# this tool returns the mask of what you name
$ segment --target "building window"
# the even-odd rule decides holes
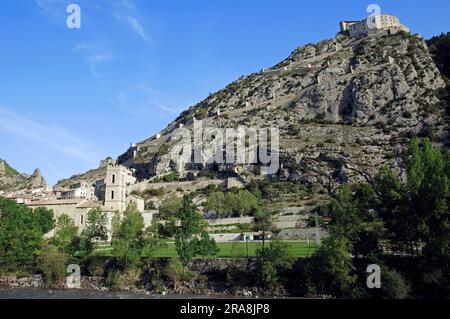
[[[114,185],[115,181],[115,174],[113,174],[112,177],[112,182]]]
[[[114,191],[111,191],[111,198],[113,201],[114,197]]]
[[[84,216],[82,214],[80,217],[80,225],[83,225],[84,220]]]

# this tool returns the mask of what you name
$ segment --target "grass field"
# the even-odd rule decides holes
[[[220,250],[216,257],[247,257],[247,247],[245,242],[220,242],[216,244]],[[292,255],[296,257],[306,257],[311,256],[316,249],[314,243],[311,243],[308,247],[308,243],[304,241],[294,241],[290,242],[286,242]],[[162,248],[156,253],[154,257],[176,257],[177,255],[175,248],[174,242],[169,242],[166,247]],[[248,253],[249,257],[254,257],[256,253],[256,249],[262,244],[258,242],[248,242]],[[112,250],[106,250],[99,252],[100,255],[107,256],[112,256]]]

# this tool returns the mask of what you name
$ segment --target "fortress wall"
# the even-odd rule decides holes
[[[237,218],[233,218],[215,219],[207,220],[208,224],[212,226],[219,225],[224,225],[243,224],[248,224],[253,222],[254,221],[254,217],[239,217]]]
[[[180,189],[184,191],[188,191],[190,192],[205,188],[210,185],[215,185],[219,186],[224,185],[226,186],[226,180],[215,179],[213,180],[205,180],[182,182],[160,183],[150,183],[146,181],[134,184],[127,187],[127,190],[130,192],[134,191],[143,192],[147,190],[156,190],[162,188],[167,192],[172,192],[176,191]]]

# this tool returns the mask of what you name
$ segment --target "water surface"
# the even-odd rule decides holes
[[[220,298],[216,296],[215,297],[200,295],[156,295],[123,291],[106,291],[84,290],[61,290],[38,288],[0,288],[0,299],[203,299]]]

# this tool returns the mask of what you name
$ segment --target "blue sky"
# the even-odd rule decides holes
[[[337,33],[339,19],[361,19],[367,16],[366,9],[371,2],[380,5],[383,13],[395,14],[416,33],[420,33],[427,37],[450,30],[450,2],[446,0],[347,1],[253,0],[53,0],[0,0],[0,156],[20,171],[30,173],[38,166],[51,185],[57,180],[96,167],[100,159],[121,154],[130,143],[142,140],[161,130],[182,111],[241,76],[275,64],[285,58],[298,46],[332,37]],[[77,3],[81,9],[81,29],[68,29],[66,8],[69,3]]]

